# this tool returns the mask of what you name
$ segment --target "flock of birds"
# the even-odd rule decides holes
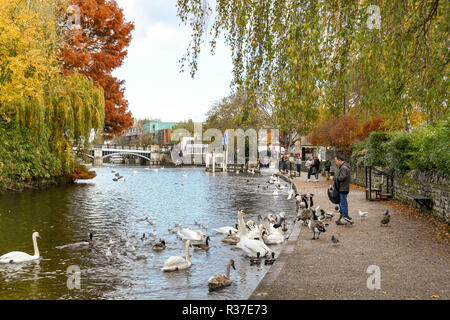
[[[247,213],[238,206],[238,218],[235,226],[225,226],[211,229],[215,232],[224,236],[222,242],[240,249],[249,259],[250,265],[256,265],[261,263],[263,258],[266,265],[274,264],[275,258],[275,253],[269,246],[283,243],[286,239],[284,233],[288,230],[286,226],[286,216],[283,211],[277,215],[269,214],[263,218],[260,214],[255,222],[251,220],[245,221],[244,217]],[[168,226],[168,232],[175,234],[185,243],[185,256],[172,256],[167,259],[161,269],[164,272],[177,271],[191,268],[190,249],[206,251],[210,249],[210,237],[200,230],[195,231],[190,227],[183,228],[180,221],[173,226]],[[312,240],[319,239],[321,233],[326,232],[327,222],[332,221],[335,214],[331,212],[326,212],[318,206],[314,208],[313,194],[296,194],[291,184],[288,194],[288,199],[295,199],[297,204],[297,212],[296,221],[300,221],[312,231],[313,235]],[[153,251],[164,251],[167,247],[165,240],[160,238],[158,242],[157,232],[153,231],[140,237],[133,234],[121,237],[116,241],[110,239],[105,254],[106,258],[113,256],[111,248],[116,242],[120,243],[121,255],[130,255],[137,259],[146,259],[145,255],[136,254],[136,246],[139,242],[143,245],[150,245]],[[38,232],[33,232],[32,237],[34,249],[34,255],[16,251],[0,256],[0,263],[19,263],[41,259],[36,239],[40,237]],[[226,266],[226,274],[216,274],[209,278],[208,283],[209,290],[215,290],[229,286],[232,282],[230,275],[231,268],[235,269],[235,262],[231,259]],[[89,233],[89,239],[55,248],[62,249],[69,247],[90,247],[94,245],[93,233]],[[266,183],[275,185],[274,195],[278,196],[278,191],[287,187],[281,184],[278,176],[272,175]],[[381,225],[388,225],[390,221],[389,211],[385,210]],[[145,218],[137,219],[152,226],[156,226],[156,219]],[[208,231],[209,226],[194,219],[194,225]],[[333,244],[338,244],[339,240],[333,234],[331,240]],[[367,218],[368,212],[359,211],[359,215]],[[117,181],[124,178],[114,171]],[[268,186],[257,186],[263,190],[267,190]],[[335,211],[339,212],[339,206],[335,206]]]

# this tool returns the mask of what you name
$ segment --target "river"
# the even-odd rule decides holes
[[[272,196],[273,186],[263,191],[258,186],[267,185],[268,176],[241,174],[206,173],[203,169],[161,169],[157,170],[141,167],[125,167],[108,165],[102,168],[96,168],[97,175],[95,179],[65,186],[51,188],[43,191],[29,191],[0,195],[0,255],[13,251],[23,251],[33,255],[32,231],[38,231],[41,237],[38,242],[41,260],[33,263],[0,265],[0,299],[217,299],[247,299],[270,267],[263,264],[258,266],[250,265],[249,260],[242,251],[220,241],[224,236],[215,232],[213,228],[224,226],[234,226],[237,222],[237,206],[244,208],[247,212],[245,219],[257,220],[257,216],[284,211],[290,223],[295,213],[295,201],[286,201],[288,186],[276,197]],[[167,273],[160,271],[169,256],[185,256],[185,244],[167,229],[180,221],[183,227],[191,226],[195,230],[200,228],[193,223],[195,219],[208,226],[203,232],[211,237],[210,250],[206,252],[190,250],[192,263],[190,270]],[[225,267],[229,259],[234,259],[236,267],[231,273],[232,285],[220,291],[209,292],[207,282],[211,275],[225,273]],[[161,252],[154,252],[149,244],[141,244],[140,236],[154,232],[166,241],[167,249]],[[68,276],[67,269],[75,265],[81,272],[79,289],[69,289],[67,284]],[[57,249],[56,247],[87,239],[89,231],[93,233],[94,243],[92,247],[70,248]],[[118,240],[125,237],[135,244],[136,252],[124,254],[124,244]],[[126,180],[113,181],[113,171],[119,172]],[[145,217],[156,221],[155,227],[144,221]],[[275,252],[279,252],[281,246],[272,246]],[[105,255],[109,248],[111,256]]]

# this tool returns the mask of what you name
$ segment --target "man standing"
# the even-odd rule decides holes
[[[315,156],[314,159],[314,163],[313,165],[315,172],[314,171],[315,176],[315,180],[316,182],[319,181],[320,162],[317,156]]]
[[[311,156],[310,156],[306,162],[305,165],[308,171],[307,182],[310,182],[311,172],[312,174],[312,169],[314,162]]]
[[[338,185],[338,189],[340,198],[340,211],[341,215],[336,223],[338,225],[342,225],[341,219],[344,218],[345,221],[350,224],[353,224],[353,220],[348,214],[348,209],[347,196],[349,192],[350,184],[350,167],[348,163],[344,161],[344,157],[340,154],[337,154],[335,157],[336,164],[339,168],[337,175],[334,178]]]
[[[324,168],[327,180],[329,180],[330,174],[331,162],[330,160],[326,160],[324,163]]]
[[[299,178],[301,175],[301,168],[302,162],[300,153],[297,154],[296,162],[295,160],[298,174]]]

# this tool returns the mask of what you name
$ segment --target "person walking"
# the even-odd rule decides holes
[[[306,162],[305,165],[306,169],[307,167],[308,172],[307,181],[310,182],[311,172],[312,174],[312,168],[314,164],[313,158],[310,156]]]
[[[348,224],[353,224],[353,220],[348,214],[348,210],[347,195],[349,194],[350,184],[350,166],[346,161],[345,163],[344,157],[340,154],[336,154],[335,159],[336,164],[339,169],[337,174],[334,179],[336,183],[337,181],[340,200],[340,211],[341,215],[336,223],[338,225],[344,225],[341,221],[342,217]]]
[[[282,156],[281,162],[282,160],[282,171],[285,172],[287,171],[287,161],[286,156],[282,155],[281,158]]]
[[[315,181],[316,182],[320,181],[319,180],[320,163],[320,161],[316,155],[314,158],[313,169],[314,167]]]
[[[324,160],[324,170],[326,175],[326,179],[329,180],[330,174],[331,165],[331,161],[330,160],[326,160],[325,162]]]
[[[301,166],[302,164],[301,157],[300,153],[297,153],[297,156],[295,161],[298,174],[299,178],[301,175]]]

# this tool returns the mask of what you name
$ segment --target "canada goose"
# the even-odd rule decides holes
[[[32,240],[34,248],[34,254],[33,256],[23,252],[16,251],[10,252],[1,256],[0,257],[0,264],[5,263],[19,263],[37,260],[40,259],[39,248],[38,250],[37,240],[35,239],[40,238],[40,236],[38,232],[33,232],[32,235]]]
[[[197,244],[192,244],[192,245],[194,248],[194,250],[202,250],[206,251],[209,250],[210,247],[209,244],[210,237],[208,235],[205,239],[205,244],[201,243]]]
[[[308,225],[309,229],[313,232],[313,236],[312,240],[315,240],[315,234],[318,233],[318,235],[317,239],[319,239],[321,231],[322,232],[326,232],[326,230],[324,225],[322,222],[318,220],[315,210],[313,210],[313,219],[311,220],[309,220]]]
[[[160,238],[160,242],[156,243],[152,246],[152,249],[155,251],[161,251],[165,249],[166,249],[166,245],[165,240],[161,240]]]
[[[257,265],[261,263],[261,259],[260,254],[261,253],[257,252],[257,256],[253,258],[250,259],[250,265]]]
[[[387,210],[384,212],[384,216],[382,220],[381,221],[381,226],[386,225],[384,226],[388,226],[388,225],[390,221],[390,217],[389,210]]]
[[[191,247],[191,241],[187,239],[186,244],[186,258],[184,258],[180,256],[172,256],[167,259],[164,264],[162,271],[174,271],[186,269],[190,267],[192,263],[191,262],[189,252],[189,247]]]
[[[274,263],[276,259],[275,258],[275,252],[272,252],[271,257],[272,258],[266,258],[264,262],[266,266],[267,265],[270,265]]]
[[[145,234],[145,233],[142,234],[144,235],[140,238],[143,243],[147,238]]]
[[[208,280],[208,284],[209,290],[216,290],[231,285],[232,281],[230,279],[230,270],[231,266],[234,270],[235,268],[234,260],[231,259],[228,263],[226,269],[226,274],[224,275],[217,274],[213,276]]]
[[[313,216],[313,209],[311,208],[305,208],[306,205],[305,202],[301,202],[297,213],[297,221],[298,221],[302,220],[305,226],[307,224],[307,220],[311,220]]]
[[[236,245],[240,240],[239,236],[235,235],[233,235],[231,230],[230,230],[228,235],[223,239],[222,238],[222,242],[224,242],[228,244],[235,245]]]

